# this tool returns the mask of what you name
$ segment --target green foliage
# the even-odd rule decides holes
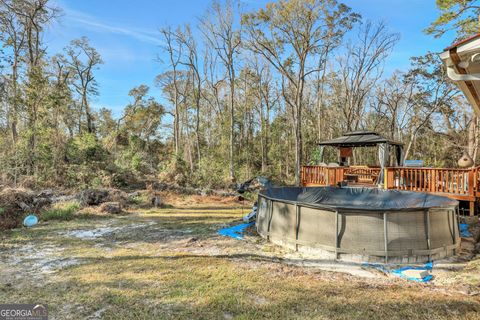
[[[158,177],[160,181],[170,183],[174,183],[180,186],[185,186],[187,183],[188,171],[186,163],[182,157],[173,155],[169,161],[160,165],[159,170],[160,172]]]
[[[74,218],[76,212],[80,209],[80,203],[73,201],[71,202],[67,202],[55,204],[53,207],[41,213],[41,219],[45,221],[52,220],[62,220],[66,221],[71,220]]]
[[[85,164],[93,162],[98,162],[105,161],[108,155],[106,151],[101,144],[95,135],[91,133],[83,133],[76,136],[67,143],[66,152],[67,160],[72,163],[77,164]]]
[[[192,181],[195,185],[210,188],[214,188],[223,187],[228,184],[227,178],[228,176],[228,160],[220,157],[216,155],[205,155],[201,160],[195,173]]]
[[[142,193],[138,195],[137,195],[132,198],[131,199],[132,204],[139,206],[151,206],[151,199],[148,193]]]
[[[440,10],[440,14],[425,31],[427,34],[431,34],[436,38],[443,36],[446,32],[451,31],[455,32],[457,40],[463,39],[476,34],[479,32],[479,22],[478,18],[480,14],[480,7],[477,0],[436,0],[436,7]]]
[[[141,173],[151,173],[153,170],[150,165],[152,161],[156,162],[157,161],[154,156],[146,152],[145,141],[139,137],[134,135],[130,135],[126,143],[118,153],[116,161],[116,165],[123,170]]]
[[[320,148],[314,148],[311,154],[309,165],[317,165],[321,162],[323,161],[322,156],[322,152],[321,154]]]
[[[112,165],[109,152],[103,147],[101,143],[95,135],[91,133],[82,133],[69,140],[66,144],[65,158],[66,162],[66,166],[64,175],[65,179],[63,183],[67,186],[81,188],[107,186],[111,184],[111,174],[117,169]]]

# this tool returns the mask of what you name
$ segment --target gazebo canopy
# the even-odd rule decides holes
[[[398,146],[403,146],[403,143],[385,138],[377,133],[372,131],[352,131],[354,132],[349,132],[340,137],[318,143],[319,146],[347,147],[364,147],[375,146],[379,144],[386,144]]]

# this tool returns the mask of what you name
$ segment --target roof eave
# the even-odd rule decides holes
[[[469,66],[471,67],[474,63],[471,61],[474,54],[480,53],[480,34],[477,35],[456,43],[444,50],[439,56],[454,75],[465,75],[470,79],[458,79],[458,76],[454,78],[450,78],[461,90],[477,114],[480,114],[480,81],[471,79],[472,77],[468,77],[469,74],[473,75],[474,71],[469,70]]]

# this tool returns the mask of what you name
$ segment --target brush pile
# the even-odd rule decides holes
[[[0,191],[0,230],[4,230],[14,228],[20,226],[23,218],[30,212],[36,210],[35,201],[36,195],[32,191],[21,188],[5,188]]]

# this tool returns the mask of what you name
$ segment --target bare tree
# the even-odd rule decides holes
[[[163,36],[165,41],[165,45],[164,49],[168,55],[170,71],[169,73],[171,80],[172,88],[171,92],[172,92],[173,113],[174,121],[173,129],[174,135],[174,143],[175,155],[178,156],[180,152],[180,93],[178,76],[180,63],[182,58],[183,46],[182,44],[178,42],[175,36],[175,32],[169,27],[159,30]]]
[[[347,51],[344,57],[339,58],[339,64],[338,81],[334,89],[338,98],[337,103],[343,115],[346,131],[359,130],[366,108],[366,101],[376,84],[381,78],[383,74],[383,64],[384,60],[391,51],[399,39],[398,34],[389,33],[384,23],[374,24],[371,22],[367,22],[361,27],[358,37],[358,41],[351,45],[347,45]]]
[[[222,62],[227,72],[227,76],[230,90],[229,95],[229,114],[230,118],[229,131],[230,136],[229,155],[229,172],[231,182],[235,181],[234,155],[235,103],[235,87],[237,59],[239,48],[241,43],[240,30],[236,30],[234,26],[235,20],[235,15],[234,6],[238,3],[234,0],[227,0],[224,7],[217,2],[213,2],[206,15],[200,22],[200,28],[211,48],[215,51]]]
[[[392,76],[384,81],[378,86],[372,103],[374,112],[383,124],[377,124],[379,132],[388,132],[388,137],[401,141],[403,138],[403,133],[411,119],[413,104],[410,103],[416,93],[416,87],[414,82],[404,76],[406,75],[396,72]]]
[[[443,114],[447,128],[451,126],[448,115],[452,107],[452,103],[456,102],[455,97],[459,95],[459,90],[453,84],[448,81],[442,64],[437,55],[432,53],[429,53],[423,56],[412,58],[412,67],[406,75],[407,81],[412,81],[416,87],[416,92],[408,103],[413,104],[412,114],[408,115],[409,121],[409,139],[405,153],[405,160],[409,155],[420,131],[432,120],[432,115],[436,113]]]
[[[196,144],[197,162],[201,161],[200,134],[200,115],[202,91],[202,79],[200,75],[199,57],[197,51],[197,44],[195,39],[192,34],[190,26],[186,25],[183,30],[179,29],[175,34],[177,41],[186,49],[185,58],[179,62],[188,67],[192,77],[193,99],[195,106],[195,132]]]
[[[278,101],[279,95],[275,88],[276,83],[271,72],[269,63],[258,57],[257,57],[250,63],[254,74],[254,79],[251,85],[255,92],[257,99],[256,108],[260,122],[261,173],[266,173],[270,162],[268,153],[270,141],[270,129],[271,113]]]
[[[293,129],[295,137],[295,182],[300,185],[300,171],[302,163],[303,150],[302,129],[302,115],[304,100],[304,93],[307,77],[312,74],[319,72],[318,66],[309,67],[309,58],[313,55],[319,53],[325,43],[332,37],[330,25],[343,25],[348,29],[358,16],[350,13],[350,8],[344,5],[338,5],[336,1],[296,0],[288,1],[282,0],[276,3],[272,3],[255,13],[244,15],[242,21],[248,36],[246,47],[256,54],[263,56],[281,74],[283,96],[287,104],[292,109]]]
[[[87,123],[87,132],[92,133],[95,131],[92,111],[89,102],[89,96],[98,94],[97,83],[94,76],[94,72],[103,61],[95,48],[91,47],[87,38],[83,37],[72,41],[69,46],[64,49],[68,58],[67,58],[66,62],[72,71],[73,80],[72,84],[75,90],[80,97],[80,116],[85,112]],[[79,119],[79,132],[82,131],[81,119]]]

